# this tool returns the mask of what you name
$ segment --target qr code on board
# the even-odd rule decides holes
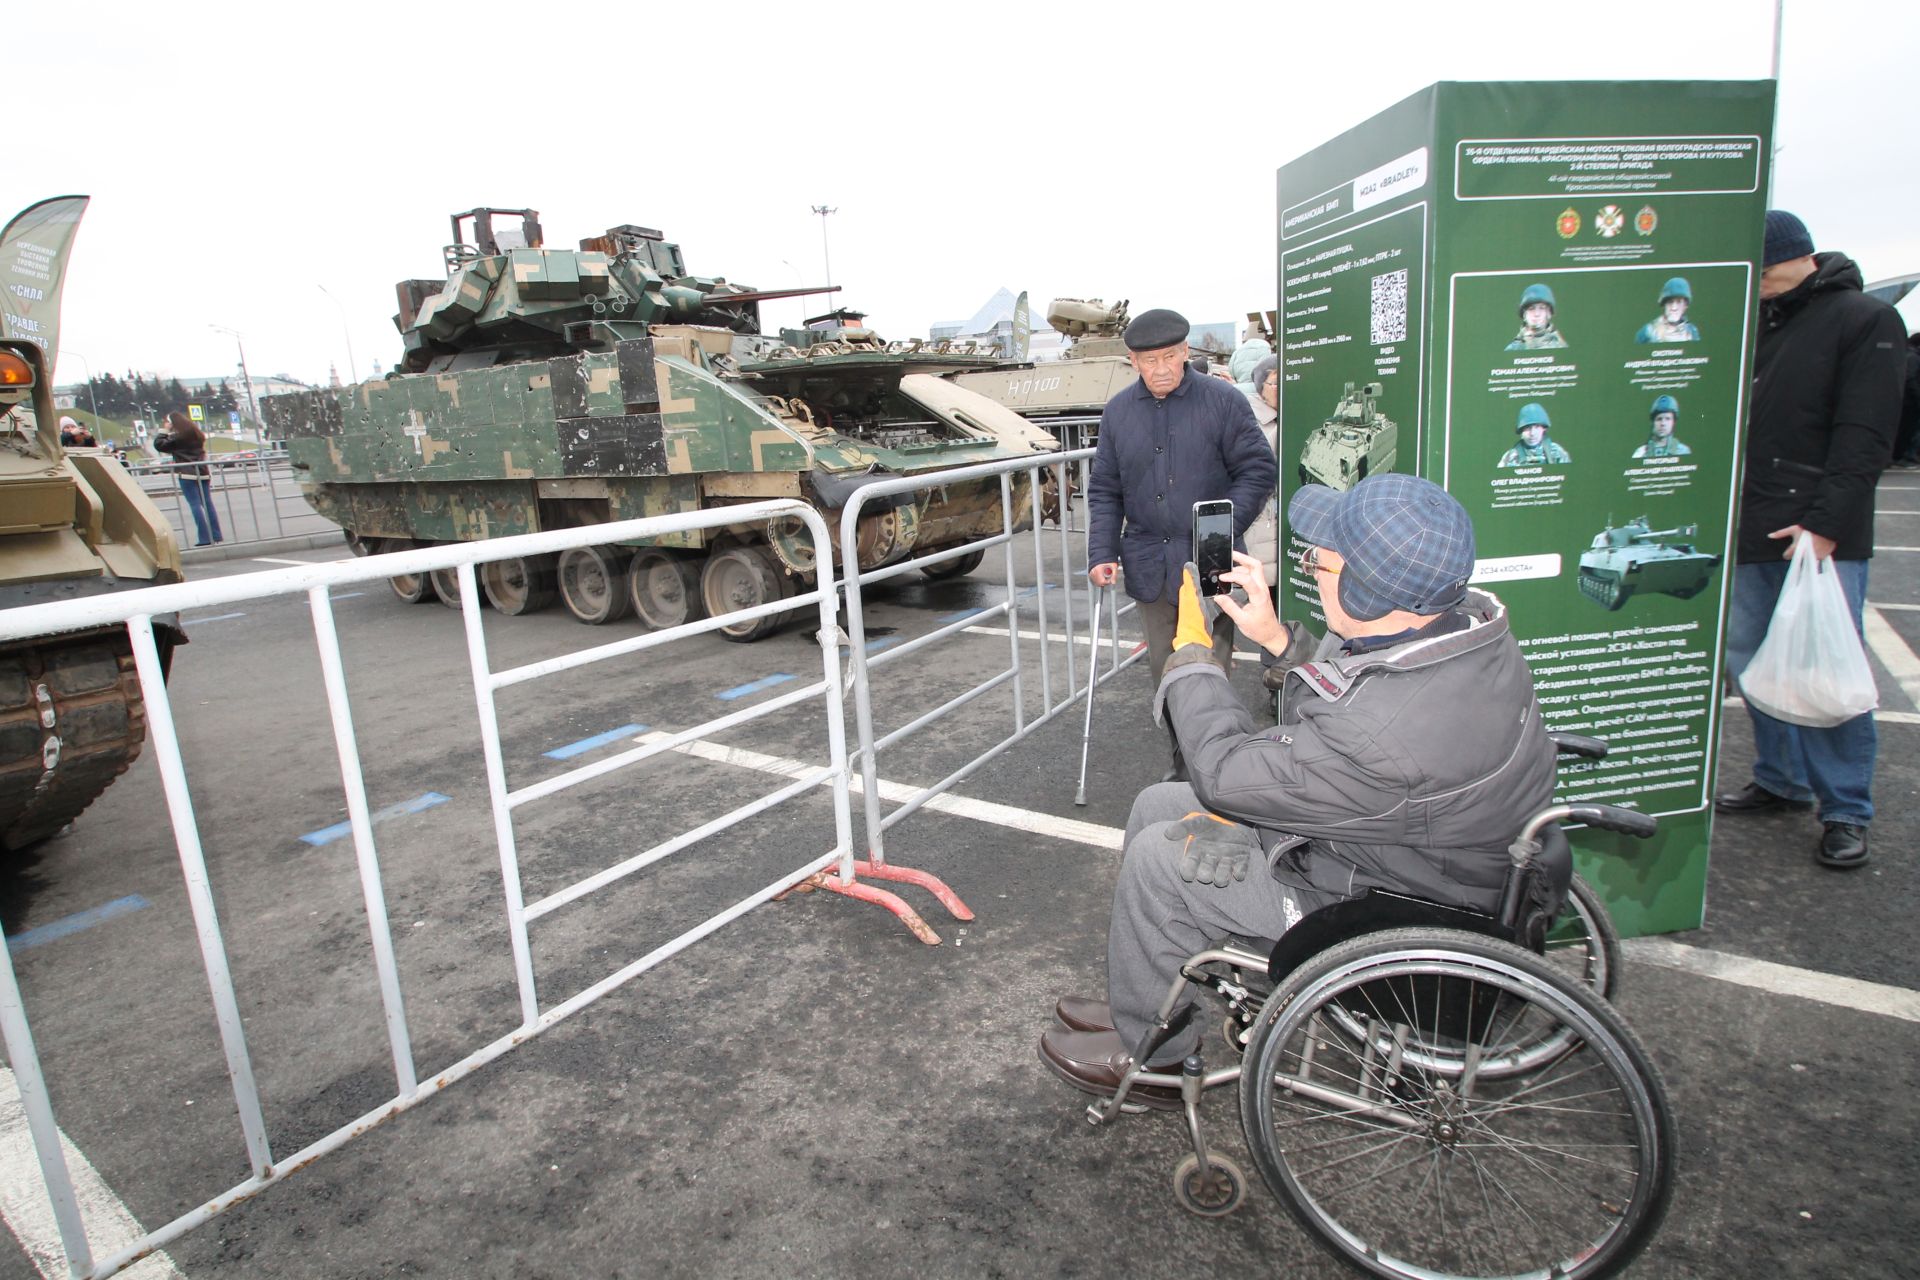
[[[1370,344],[1379,345],[1404,341],[1407,335],[1408,272],[1405,268],[1373,277],[1371,283]]]

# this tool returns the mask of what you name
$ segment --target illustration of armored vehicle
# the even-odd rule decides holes
[[[1136,380],[1122,336],[1129,319],[1127,300],[1110,306],[1098,299],[1085,300],[1062,298],[1051,301],[1047,313],[1048,325],[1072,341],[1059,360],[1036,363],[1016,362],[994,369],[952,374],[948,380],[1044,425],[1049,419],[1098,415],[1111,397]],[[1069,447],[1078,447],[1079,434],[1070,432]]]
[[[30,342],[0,340],[0,539],[0,609],[180,581],[180,556],[170,524],[106,449],[65,451],[59,441],[50,377],[40,347]],[[138,755],[145,738],[145,709],[127,631],[118,625],[0,643],[0,847],[16,851],[54,834],[80,814]],[[183,635],[176,615],[153,620],[164,667]]]
[[[1609,523],[1581,556],[1578,583],[1582,593],[1610,611],[1619,609],[1636,592],[1664,593],[1686,600],[1704,591],[1713,570],[1721,563],[1721,555],[1697,551],[1691,540],[1697,536],[1697,524],[1657,531],[1651,530],[1645,515],[1616,528]]]
[[[1349,489],[1370,474],[1392,471],[1397,457],[1398,426],[1376,407],[1383,388],[1381,383],[1370,383],[1356,389],[1356,384],[1349,382],[1333,414],[1309,433],[1298,458],[1298,473],[1301,484],[1320,484],[1339,490]]]
[[[1016,414],[940,377],[981,363],[979,355],[934,351],[919,342],[889,344],[842,312],[799,347],[760,332],[759,302],[829,289],[756,290],[686,272],[680,248],[651,229],[621,224],[571,250],[546,248],[536,211],[480,208],[453,216],[444,280],[407,280],[398,286],[403,368],[359,385],[266,398],[265,418],[286,444],[307,500],[364,551],[384,551],[782,498],[804,498],[826,512],[833,528],[852,489],[877,476],[910,475],[1057,450],[1057,442]],[[488,601],[510,615],[545,607],[556,597],[581,622],[605,623],[634,613],[657,629],[794,595],[813,575],[816,554],[798,521],[737,525],[482,567]],[[873,506],[860,524],[858,562],[864,570],[1001,531],[999,481],[960,483]],[[393,579],[399,597],[457,604],[458,578],[449,572]],[[780,614],[725,629],[735,640],[755,640],[783,624]],[[981,562],[980,552],[928,569],[929,577],[960,576]],[[1024,526],[1029,481],[1014,484],[1015,522]]]

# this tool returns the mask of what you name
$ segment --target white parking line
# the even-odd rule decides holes
[[[971,626],[962,629],[966,633],[1003,637],[1008,635],[1007,628],[982,626]],[[1235,661],[1246,662],[1259,662],[1259,654],[1236,650],[1233,656]],[[1144,643],[1136,638],[1122,640],[1122,648],[1128,652]],[[1038,640],[1042,638],[1037,631],[1021,630],[1018,635],[1025,640]],[[1073,642],[1084,647],[1090,643],[1090,638],[1076,634]],[[1048,638],[1057,643],[1063,639],[1059,634],[1049,634]],[[1104,635],[1101,641],[1104,648],[1110,641]]]
[[[49,1280],[66,1280],[71,1274],[46,1192],[13,1071],[0,1066],[0,1213],[41,1276]],[[90,1163],[62,1132],[60,1142],[96,1260],[124,1249],[147,1233],[99,1176]],[[182,1275],[164,1252],[154,1254],[118,1274],[132,1280],[181,1280]]]
[[[1920,659],[1879,612],[1876,606],[1863,610],[1863,632],[1867,644],[1898,683],[1909,701],[1920,707]]]
[[[1124,830],[955,795],[949,793],[929,799],[924,808],[1058,839],[1117,851],[1122,847]],[[674,748],[681,753],[792,778],[817,770],[820,765],[698,741]],[[891,803],[904,803],[917,793],[918,788],[882,780],[878,783],[880,798]],[[634,741],[648,744],[670,735],[657,731],[637,737]],[[856,771],[851,789],[857,794],[862,792],[861,779]]]
[[[255,562],[304,567],[323,562],[317,561],[267,557],[251,557]]]
[[[1722,980],[1776,994],[1793,996],[1829,1005],[1920,1023],[1920,993],[1904,988],[1843,977],[1686,945],[1661,938],[1640,938],[1627,941],[1622,946],[1634,960]]]
[[[1920,992],[1737,956],[1657,938],[1639,938],[1623,944],[1636,960],[1821,1003],[1920,1022]],[[932,799],[923,807],[1000,826],[1118,851],[1122,846],[1124,830],[949,794]],[[687,743],[674,750],[694,757],[794,778],[819,768],[818,764],[708,743]],[[884,780],[879,785],[883,800],[904,803],[916,789]],[[635,739],[639,742],[658,741],[669,735],[656,730]],[[858,791],[861,783],[856,774],[853,790]]]

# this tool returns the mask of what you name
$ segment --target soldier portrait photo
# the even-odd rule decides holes
[[[1510,351],[1565,348],[1568,344],[1556,326],[1556,305],[1553,291],[1545,283],[1535,283],[1526,287],[1519,302],[1518,314],[1522,323],[1516,338],[1507,345],[1505,350]]]
[[[1502,455],[1497,465],[1502,468],[1532,465],[1565,464],[1570,462],[1570,457],[1565,449],[1549,438],[1551,426],[1550,418],[1543,406],[1537,403],[1528,403],[1521,408],[1515,428],[1519,441]]]
[[[1662,288],[1659,300],[1660,314],[1639,329],[1635,340],[1642,344],[1672,343],[1696,341],[1701,337],[1698,328],[1686,318],[1692,302],[1690,283],[1683,277],[1674,277],[1666,281]]]
[[[1650,425],[1647,440],[1633,450],[1631,457],[1636,459],[1688,456],[1692,450],[1675,436],[1679,409],[1678,403],[1673,396],[1663,394],[1654,401],[1649,413]]]

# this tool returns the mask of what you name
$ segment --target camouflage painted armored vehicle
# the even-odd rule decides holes
[[[181,561],[169,522],[106,450],[65,451],[60,444],[48,373],[38,344],[0,340],[0,539],[0,609],[95,595],[181,580]],[[144,705],[126,628],[116,626],[0,643],[0,847],[16,851],[51,835],[78,816],[138,755],[145,737]],[[163,665],[184,637],[176,617],[154,620]]]
[[[1720,555],[1698,551],[1691,540],[1698,535],[1697,524],[1653,532],[1644,515],[1616,528],[1610,525],[1594,538],[1590,549],[1581,554],[1578,581],[1581,592],[1610,611],[1620,609],[1635,592],[1662,593],[1685,599],[1698,595],[1707,585],[1712,571],[1721,563]]]
[[[1309,433],[1298,458],[1298,475],[1302,484],[1322,484],[1338,490],[1347,490],[1369,475],[1393,470],[1397,455],[1398,427],[1376,407],[1383,389],[1380,383],[1370,383],[1356,389],[1355,383],[1347,383],[1341,400],[1331,416]]]
[[[287,445],[308,502],[342,526],[358,549],[381,551],[659,515],[775,498],[804,498],[836,519],[853,488],[875,477],[915,474],[1054,451],[1054,439],[1013,413],[939,376],[979,364],[979,355],[930,351],[921,343],[886,343],[864,326],[837,323],[799,347],[760,333],[759,301],[825,290],[756,291],[686,272],[680,248],[650,229],[622,224],[572,250],[545,248],[535,212],[479,209],[454,216],[444,280],[402,281],[397,322],[406,346],[402,369],[356,386],[267,398],[264,413]],[[602,623],[635,613],[658,628],[794,595],[813,575],[815,553],[796,522],[737,525],[482,567],[487,598],[504,613],[523,613],[559,600],[581,622]],[[862,570],[999,532],[999,481],[965,482],[875,505],[858,528]],[[456,602],[457,578],[450,573],[393,580],[402,599]],[[777,616],[727,630],[731,639],[754,640],[780,626]],[[980,563],[978,553],[941,564],[930,576],[957,576]],[[1027,480],[1015,484],[1016,522],[1027,508]]]
[[[1046,316],[1051,327],[1071,339],[1071,344],[1059,360],[1037,363],[1018,362],[999,368],[951,375],[949,380],[1043,424],[1049,419],[1098,415],[1111,397],[1136,380],[1122,336],[1129,320],[1127,300],[1109,307],[1099,299],[1085,300],[1062,298],[1051,301]]]

